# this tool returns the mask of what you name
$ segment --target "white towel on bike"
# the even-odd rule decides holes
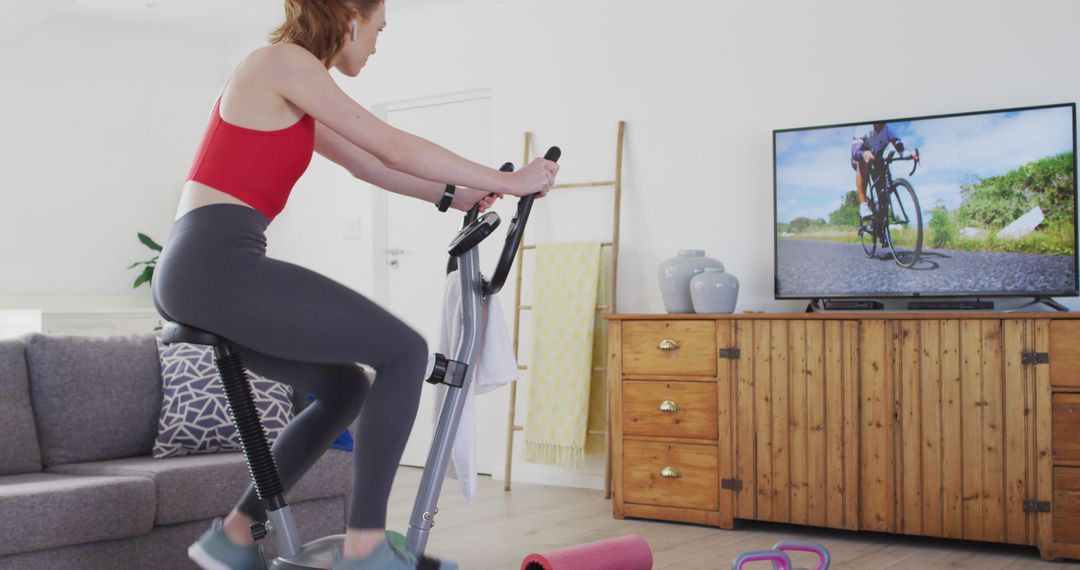
[[[489,392],[517,379],[518,367],[513,348],[512,342],[498,297],[494,295],[487,297],[482,309],[480,338],[476,364],[471,370],[472,377],[452,449],[447,475],[456,479],[467,503],[471,504],[477,486],[476,421],[475,396]],[[462,333],[462,304],[460,272],[454,271],[447,275],[439,343],[437,351],[453,359]],[[435,386],[435,401],[433,420],[436,427],[448,387],[440,384]]]

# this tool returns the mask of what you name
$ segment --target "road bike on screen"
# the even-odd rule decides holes
[[[861,217],[858,233],[864,250],[868,257],[874,257],[879,243],[883,248],[888,247],[896,263],[902,267],[911,268],[919,261],[923,243],[923,219],[917,195],[911,183],[902,178],[894,179],[891,172],[891,163],[902,161],[913,161],[913,167],[908,176],[912,176],[918,167],[919,161],[917,148],[913,156],[896,156],[896,151],[889,151],[887,156],[877,152],[868,167],[869,177],[867,203],[872,215]],[[913,247],[906,247],[912,240],[912,231],[914,239]],[[905,245],[897,245],[895,237]]]

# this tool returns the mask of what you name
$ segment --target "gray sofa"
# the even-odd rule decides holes
[[[197,568],[186,558],[186,547],[206,529],[214,517],[226,515],[248,483],[250,476],[239,452],[155,459],[151,457],[162,400],[162,380],[154,335],[82,337],[33,334],[0,343],[0,570],[77,569]],[[288,495],[303,540],[344,532],[345,504],[351,481],[351,453],[330,449]],[[266,555],[274,555],[273,541],[263,541]]]

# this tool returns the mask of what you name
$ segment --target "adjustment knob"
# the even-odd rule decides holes
[[[429,356],[426,372],[426,382],[433,384],[438,384],[443,383],[447,373],[449,360],[446,356],[438,353],[434,353]]]
[[[267,529],[265,523],[261,522],[257,522],[250,525],[251,534],[256,541],[263,539],[267,534]]]

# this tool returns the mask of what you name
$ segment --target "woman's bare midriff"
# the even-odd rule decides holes
[[[179,206],[174,221],[179,219],[187,213],[200,207],[215,204],[235,204],[251,208],[251,206],[235,197],[198,182],[189,180],[184,185],[180,199]]]

